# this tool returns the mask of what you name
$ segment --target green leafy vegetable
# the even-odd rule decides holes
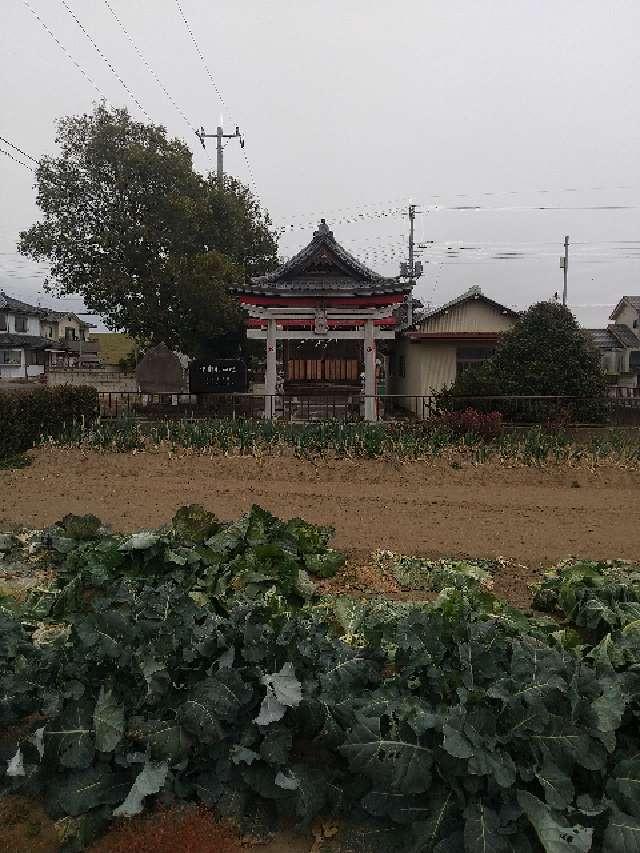
[[[296,521],[284,523],[257,507],[240,520],[221,526],[191,507],[174,526],[122,538],[100,527],[94,538],[74,539],[54,530],[29,537],[21,533],[9,551],[56,567],[51,588],[32,598],[20,613],[0,607],[0,722],[13,733],[0,743],[0,791],[41,794],[51,816],[63,821],[69,844],[79,850],[111,817],[136,815],[155,798],[201,801],[236,819],[261,811],[270,820],[285,816],[304,827],[317,816],[338,815],[357,822],[359,835],[380,848],[432,853],[507,851],[561,853],[635,850],[640,818],[640,628],[633,612],[634,571],[615,565],[571,571],[567,597],[579,619],[583,603],[598,602],[614,616],[597,627],[539,619],[505,607],[491,593],[491,566],[473,561],[416,561],[436,599],[417,603],[373,599],[319,598],[304,592],[307,558],[328,553],[328,531]],[[597,611],[590,603],[585,622]]]

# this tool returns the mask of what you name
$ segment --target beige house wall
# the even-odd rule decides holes
[[[421,416],[424,402],[412,398],[434,394],[451,385],[456,379],[456,361],[457,343],[446,341],[411,342],[407,339],[401,339],[396,349],[395,370],[396,375],[390,379],[391,393],[407,397],[399,402],[402,406]],[[399,376],[400,356],[404,357],[404,376]]]
[[[462,337],[458,340],[438,339],[411,342],[408,338],[399,338],[395,350],[395,376],[390,378],[390,393],[402,396],[398,403],[421,417],[426,414],[423,399],[417,399],[438,393],[455,382],[457,370],[457,351],[460,346],[474,346],[475,342]],[[451,306],[446,312],[428,319],[415,327],[418,332],[457,335],[466,335],[476,333],[500,333],[510,330],[514,324],[514,317],[481,300],[470,299],[460,304]],[[404,376],[400,376],[400,366],[404,361]]]
[[[86,328],[82,322],[76,318],[68,318],[64,317],[56,320],[41,320],[41,330],[37,333],[54,340],[65,338],[65,330],[69,328],[73,329],[75,334],[76,339],[82,339],[83,333],[86,338]]]
[[[625,325],[633,330],[633,323],[638,320],[638,311],[628,304],[625,304],[616,318],[614,322],[619,325]]]

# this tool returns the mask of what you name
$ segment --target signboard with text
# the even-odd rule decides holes
[[[247,391],[248,386],[246,361],[240,359],[200,359],[192,362],[189,367],[190,392],[194,394],[203,393],[242,393]]]

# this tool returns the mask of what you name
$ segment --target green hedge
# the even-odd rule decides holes
[[[27,391],[0,391],[0,458],[23,452],[33,446],[42,436],[55,437],[62,431],[66,424],[83,419],[93,419],[97,416],[99,410],[97,390],[93,388],[84,386],[77,387],[62,386],[51,388],[38,388]]]

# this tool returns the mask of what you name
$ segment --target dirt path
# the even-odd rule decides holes
[[[488,465],[455,469],[444,461],[398,464],[381,461],[329,460],[316,463],[289,458],[211,457],[190,456],[171,458],[165,453],[146,452],[135,455],[84,453],[72,450],[37,450],[32,467],[13,472],[0,471],[0,522],[42,527],[69,513],[93,512],[119,531],[162,524],[180,505],[198,501],[224,519],[234,519],[256,502],[282,517],[301,516],[310,521],[336,526],[336,546],[368,553],[377,548],[434,556],[468,554],[480,557],[502,556],[531,564],[549,563],[568,556],[637,559],[640,554],[640,509],[637,473],[620,469],[511,468]]]

